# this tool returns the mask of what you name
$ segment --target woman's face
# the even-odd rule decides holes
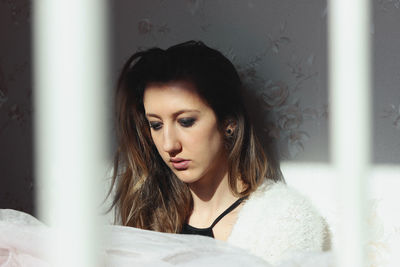
[[[192,83],[184,81],[175,81],[166,83],[154,83],[147,86],[145,90],[143,99],[146,116],[151,128],[151,135],[154,143],[159,153],[165,162],[176,175],[181,180],[186,183],[194,183],[200,181],[207,181],[217,174],[221,169],[225,169],[227,164],[223,140],[223,136],[219,129],[216,116],[214,112],[200,97],[197,93],[195,87]]]

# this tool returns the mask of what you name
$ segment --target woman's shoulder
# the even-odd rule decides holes
[[[280,214],[284,211],[295,211],[292,209],[298,209],[298,211],[304,211],[308,210],[316,212],[310,200],[302,194],[292,187],[281,181],[266,180],[256,191],[251,194],[247,202],[245,203],[246,209],[251,210],[253,208],[275,213]]]
[[[272,263],[276,262],[289,252],[304,251],[326,250],[329,246],[327,243],[327,226],[325,221],[308,198],[283,182],[276,182],[267,180],[254,192],[250,196],[239,213],[237,221],[228,240],[228,242],[239,246],[248,250]]]
[[[241,211],[239,214],[238,222],[243,221],[248,223],[259,224],[262,222],[275,221],[283,219],[287,220],[291,218],[296,219],[296,221],[300,222],[300,218],[309,222],[310,223],[314,222],[319,223],[321,216],[309,199],[295,189],[281,181],[275,182],[271,180],[266,180],[257,190],[250,195],[249,199],[245,202]]]

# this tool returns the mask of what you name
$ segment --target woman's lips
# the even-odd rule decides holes
[[[182,170],[187,169],[190,162],[190,160],[171,160],[171,162],[174,168],[178,170]]]

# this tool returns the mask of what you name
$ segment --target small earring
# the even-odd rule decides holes
[[[233,130],[229,128],[226,130],[226,132],[230,137],[233,133]]]

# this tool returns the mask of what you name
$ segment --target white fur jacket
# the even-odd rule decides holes
[[[253,193],[245,203],[239,213],[238,218],[227,241],[232,244],[242,248],[262,258],[271,264],[275,264],[294,255],[296,253],[328,250],[330,246],[329,232],[325,221],[307,199],[296,191],[282,182],[267,181]]]

